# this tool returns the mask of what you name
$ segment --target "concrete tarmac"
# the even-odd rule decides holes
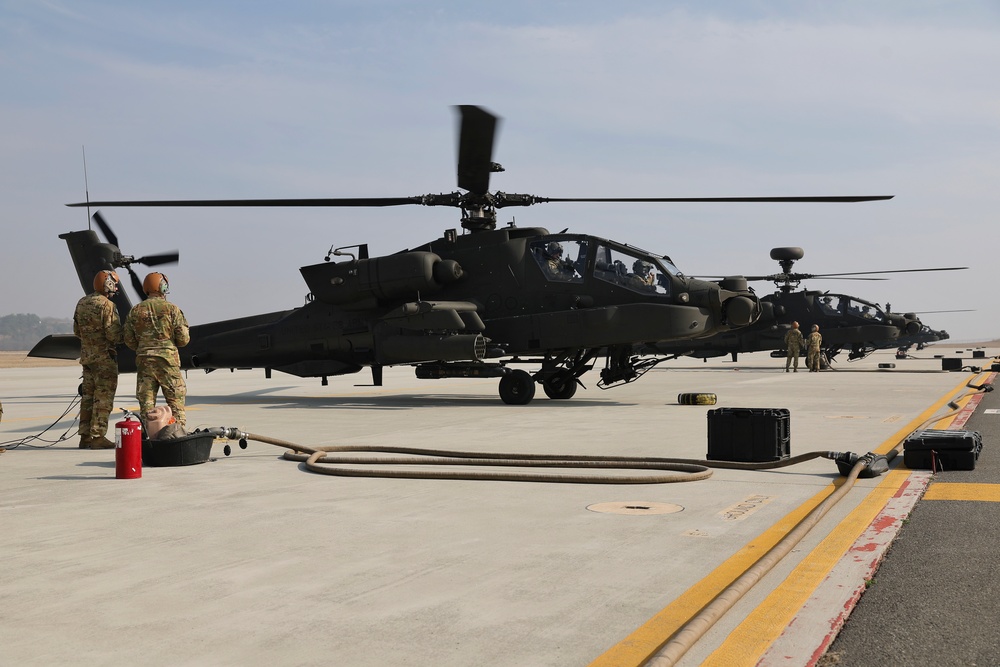
[[[74,422],[78,367],[0,370],[1,440],[8,449],[0,457],[2,659],[3,664],[88,665],[376,665],[806,665],[843,656],[850,665],[868,640],[829,646],[860,595],[863,606],[890,576],[872,573],[915,505],[900,544],[934,511],[933,525],[990,513],[993,503],[918,500],[945,475],[905,469],[900,455],[885,476],[858,480],[795,546],[673,661],[656,654],[690,633],[689,621],[844,484],[833,462],[820,458],[774,470],[714,469],[708,480],[623,485],[597,476],[633,476],[634,470],[588,470],[595,483],[416,479],[322,476],[281,457],[283,449],[256,441],[226,457],[218,440],[207,463],[177,467],[144,467],[139,479],[116,479],[115,451],[78,450]],[[970,366],[988,367],[997,349],[980,358],[943,342],[902,361],[888,351],[820,373],[783,373],[783,361],[760,353],[729,360],[681,360],[663,364],[631,384],[601,392],[592,371],[575,397],[562,402],[539,395],[527,407],[501,404],[494,379],[416,380],[408,368],[386,369],[383,387],[357,386],[368,374],[320,381],[252,371],[189,373],[188,428],[226,426],[308,446],[353,445],[566,455],[706,458],[708,410],[724,407],[788,408],[792,456],[817,451],[887,451],[928,420],[954,414],[948,402],[969,403],[967,384],[992,380]],[[134,375],[122,375],[116,405],[134,410]],[[681,392],[715,392],[716,406],[678,405]],[[901,644],[879,664],[923,664]],[[936,355],[961,356],[967,370],[946,373]],[[978,410],[987,451],[995,436],[989,416]],[[985,517],[962,534],[986,540]]]

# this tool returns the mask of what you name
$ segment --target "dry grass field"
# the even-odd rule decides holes
[[[60,366],[77,365],[76,361],[37,358],[27,357],[27,351],[0,351],[0,369],[5,368],[20,368]]]

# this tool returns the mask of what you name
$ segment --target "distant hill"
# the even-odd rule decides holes
[[[13,314],[0,317],[0,351],[26,351],[31,349],[36,343],[47,335],[61,333],[72,333],[73,324],[70,318],[61,319],[57,318],[41,318],[33,314]]]

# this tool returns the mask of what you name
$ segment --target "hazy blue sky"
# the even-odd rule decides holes
[[[749,2],[379,2],[109,2],[42,0],[0,2],[0,141],[3,227],[0,312],[69,317],[81,292],[60,233],[87,227],[86,211],[63,206],[85,198],[84,149],[91,199],[406,196],[455,190],[455,104],[480,104],[505,118],[493,157],[508,170],[493,177],[492,189],[554,197],[607,197],[894,194],[892,201],[856,204],[552,204],[500,211],[501,221],[605,236],[667,254],[689,275],[766,274],[779,270],[767,253],[774,246],[802,246],[806,253],[796,270],[820,273],[970,265],[966,272],[902,274],[881,282],[813,280],[806,286],[853,294],[904,310],[976,309],[972,312],[925,315],[923,321],[961,341],[1000,337],[1000,311],[995,306],[1000,184],[1000,6],[995,2]],[[128,255],[180,250],[180,265],[167,268],[173,295],[193,324],[298,306],[307,292],[297,268],[321,261],[330,247],[367,242],[375,255],[420,245],[459,223],[453,208],[398,207],[383,209],[103,209]],[[770,283],[756,283],[760,295],[774,290]]]

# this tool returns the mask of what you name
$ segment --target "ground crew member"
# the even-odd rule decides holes
[[[814,324],[807,339],[807,363],[810,372],[819,372],[821,369],[821,357],[822,337],[819,331],[819,326]]]
[[[119,279],[114,271],[102,270],[95,275],[93,292],[82,298],[76,305],[73,321],[73,332],[81,340],[82,390],[79,426],[80,448],[99,449],[115,448],[115,443],[106,437],[109,418],[118,384],[117,345],[122,342],[122,327],[116,307],[112,300],[118,289]]]
[[[786,363],[785,372],[789,372],[789,367],[792,366],[794,372],[797,372],[800,355],[805,346],[805,342],[797,321],[792,321],[791,328],[784,337],[784,342],[786,350]]]
[[[143,289],[148,298],[133,307],[126,320],[124,331],[125,344],[136,352],[137,387],[136,397],[140,407],[140,416],[145,424],[151,410],[155,407],[157,390],[161,390],[166,403],[170,408],[177,423],[184,428],[186,421],[185,411],[186,385],[181,371],[178,348],[187,345],[190,340],[189,326],[181,309],[165,299],[170,287],[167,278],[163,273],[153,272],[144,277]]]

